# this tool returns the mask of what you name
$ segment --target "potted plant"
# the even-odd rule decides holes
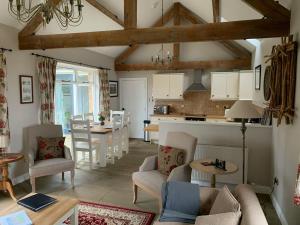
[[[102,127],[105,123],[104,124],[105,119],[104,112],[100,112],[102,113],[99,113],[99,118],[100,124]]]

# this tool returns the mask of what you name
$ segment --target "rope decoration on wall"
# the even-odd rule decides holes
[[[266,63],[271,60],[270,85],[270,89],[271,93],[269,105],[268,110],[270,111],[274,118],[277,118],[277,127],[281,124],[283,118],[285,118],[286,124],[292,124],[295,113],[295,99],[296,81],[297,59],[297,42],[293,41],[293,35],[289,35],[291,36],[282,38],[282,44],[280,45],[273,46],[271,55],[266,57],[268,58]]]

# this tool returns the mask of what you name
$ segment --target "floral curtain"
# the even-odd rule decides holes
[[[55,113],[54,106],[54,94],[56,74],[56,69],[57,61],[52,59],[41,57],[39,59],[38,57],[37,67],[39,80],[41,104],[41,123],[44,124],[53,124],[55,119],[54,114]]]
[[[8,136],[9,138],[10,134],[9,125],[8,114],[8,110],[7,97],[6,99],[7,93],[7,84],[6,65],[6,59],[3,53],[4,52],[0,52],[0,135]],[[0,149],[0,153],[2,150],[4,149]]]
[[[295,192],[294,201],[295,205],[300,206],[300,163],[298,166],[298,171],[296,183],[296,188]]]
[[[99,79],[100,85],[99,83],[100,89],[100,93],[99,91],[100,97],[100,111],[103,115],[106,119],[107,118],[109,117],[110,109],[110,102],[109,85],[108,74],[106,70],[99,70]]]

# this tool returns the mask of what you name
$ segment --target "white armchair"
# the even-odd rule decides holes
[[[137,191],[138,187],[139,187],[153,196],[159,200],[161,200],[161,190],[162,184],[166,181],[181,181],[190,182],[191,178],[191,169],[189,165],[192,160],[193,162],[197,142],[196,138],[185,133],[179,132],[171,132],[167,134],[166,145],[176,148],[186,150],[186,155],[184,165],[178,167],[172,170],[171,174],[168,176],[164,175],[157,170],[158,160],[158,155],[151,156],[146,158],[143,163],[140,167],[138,172],[133,173],[132,177],[133,183],[133,190],[134,194],[133,203],[135,203],[137,199]]]
[[[59,137],[63,137],[62,129],[62,125],[35,125],[27,128],[27,132],[26,149],[28,153],[29,169],[30,180],[32,188],[32,192],[35,192],[35,178],[44,176],[53,175],[58,173],[62,173],[62,179],[64,179],[64,172],[71,171],[71,181],[73,188],[74,186],[75,164],[72,158],[69,148],[65,146],[64,151],[65,158],[59,158],[44,160],[35,160],[36,158],[38,144],[37,143],[37,137],[39,136],[48,138]]]

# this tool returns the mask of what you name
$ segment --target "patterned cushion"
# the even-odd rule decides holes
[[[35,160],[44,160],[56,158],[64,158],[64,147],[65,137],[45,138],[41,137],[37,137],[38,149],[37,155],[37,159]]]
[[[172,147],[166,146],[160,146],[158,156],[158,171],[165,175],[169,175],[173,169],[184,164],[185,156],[185,151],[181,149],[177,149]]]
[[[210,211],[210,215],[215,214],[225,213],[230,212],[239,212],[240,210],[240,205],[239,203],[232,194],[226,185],[219,191],[219,192],[213,205]]]

